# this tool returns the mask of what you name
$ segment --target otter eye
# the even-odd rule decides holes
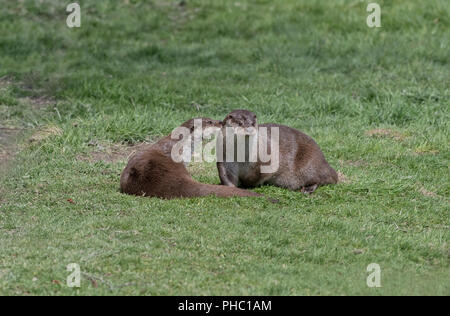
[[[230,119],[234,119],[234,118],[231,114],[229,117]]]
[[[194,127],[193,125],[190,129],[191,133],[192,132],[194,131]]]

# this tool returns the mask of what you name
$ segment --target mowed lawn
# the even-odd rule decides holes
[[[426,294],[450,295],[449,240],[450,5],[448,1],[380,1],[382,28],[369,28],[366,24],[368,1],[251,0],[209,1],[81,0],[81,28],[66,27],[68,1],[0,0],[0,149],[2,154],[0,186],[0,295],[109,295],[113,294],[160,295],[349,295]],[[277,205],[258,198],[217,199],[213,197],[167,201],[119,194],[119,176],[130,154],[145,142],[151,143],[191,117],[205,116],[221,120],[229,112],[240,107],[254,111],[262,122],[274,122],[291,126],[311,135],[321,147],[331,165],[340,173],[340,184],[320,188],[310,196],[269,186],[254,190],[281,201]],[[220,183],[214,164],[195,164],[189,169],[199,182]],[[82,271],[81,288],[70,288],[66,284],[69,263],[78,263]],[[367,287],[367,265],[377,263],[381,269],[381,288]]]

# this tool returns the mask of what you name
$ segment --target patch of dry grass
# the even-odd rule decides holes
[[[50,137],[55,136],[61,136],[63,132],[64,131],[60,128],[56,126],[52,125],[48,125],[41,128],[34,132],[30,138],[27,140],[31,143],[38,143]]]
[[[394,130],[390,129],[384,129],[378,128],[380,129],[374,129],[366,131],[365,134],[370,137],[381,138],[391,138],[397,141],[401,141],[405,140],[407,136],[404,134]]]

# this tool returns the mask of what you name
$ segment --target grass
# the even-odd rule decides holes
[[[172,1],[107,1],[81,0],[82,28],[67,29],[65,6],[61,1],[0,1],[0,127],[24,129],[17,153],[0,179],[0,294],[7,295],[103,295],[118,294],[183,295],[432,295],[450,295],[449,244],[449,165],[450,7],[446,1],[378,1],[382,11],[382,28],[372,29],[365,26],[367,1],[271,1],[267,0],[213,1],[188,0],[184,6]],[[226,199],[208,198],[166,201],[122,195],[118,191],[119,175],[131,150],[127,145],[157,139],[191,117],[206,116],[220,119],[237,107],[253,110],[262,122],[275,122],[295,127],[314,137],[330,162],[346,180],[335,186],[323,187],[310,196],[273,187],[265,187],[255,190],[282,201],[278,206],[261,199]],[[191,167],[196,180],[211,183],[220,182],[213,164]],[[67,264],[78,263],[84,273],[80,289],[66,287]],[[366,287],[367,265],[378,262],[382,272],[381,288]],[[114,159],[107,159],[112,148],[120,148]]]

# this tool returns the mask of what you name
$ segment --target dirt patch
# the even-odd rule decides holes
[[[421,187],[419,190],[420,193],[425,196],[430,197],[436,198],[439,197],[437,194],[431,191],[426,190],[424,187]]]
[[[93,163],[101,161],[109,163],[113,163],[117,162],[122,161],[126,162],[132,155],[152,145],[152,143],[143,142],[138,144],[131,145],[119,144],[102,144],[90,143],[90,146],[94,147],[95,149],[87,154],[81,154],[76,157],[80,160],[86,162]]]
[[[400,132],[389,129],[371,129],[373,130],[366,131],[365,134],[370,137],[383,138],[390,138],[399,141],[403,141],[407,136],[404,134],[400,133]]]
[[[351,183],[351,180],[343,173],[339,171],[337,171],[338,177],[338,183]]]
[[[417,156],[424,155],[435,155],[439,153],[439,150],[432,148],[428,146],[420,146],[416,148],[415,149],[413,155]]]
[[[30,105],[33,109],[38,110],[45,108],[52,105],[56,104],[56,102],[52,99],[51,99],[47,97],[42,96],[38,97],[29,97],[19,98],[19,101]]]

